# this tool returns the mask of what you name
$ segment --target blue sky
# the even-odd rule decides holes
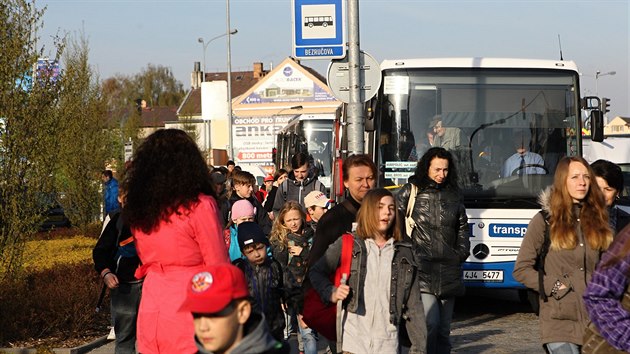
[[[630,116],[630,19],[629,0],[434,0],[360,0],[360,47],[378,60],[419,57],[515,57],[549,59],[559,59],[558,34],[561,38],[564,60],[575,60],[582,73],[582,95],[595,95],[595,72],[616,71],[616,75],[601,76],[598,81],[599,96],[611,97],[611,115]],[[41,38],[44,43],[50,43],[50,36],[58,31],[75,34],[83,29],[89,41],[91,62],[102,79],[118,74],[136,74],[149,63],[170,67],[176,77],[188,89],[194,61],[202,62],[203,51],[197,37],[211,38],[226,33],[226,0],[133,0],[48,0],[35,2],[39,8],[47,6]],[[264,62],[265,69],[278,64],[292,53],[291,0],[230,0],[231,27],[239,30],[232,38],[232,70],[251,70],[253,62]],[[206,71],[226,71],[226,40],[222,38],[209,43],[206,53]],[[325,76],[328,60],[308,60],[301,63],[317,70]]]

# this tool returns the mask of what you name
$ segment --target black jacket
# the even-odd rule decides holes
[[[624,227],[630,223],[630,214],[619,208],[614,206],[609,209],[609,216],[610,224],[614,231],[616,236]]]
[[[247,279],[250,296],[253,300],[252,304],[254,311],[265,314],[267,324],[272,334],[276,340],[283,340],[283,331],[285,327],[285,319],[282,310],[281,304],[285,302],[286,296],[284,287],[283,274],[282,268],[279,262],[271,258],[267,258],[263,264],[258,266],[252,265],[247,259],[241,258],[232,263],[243,271]]]
[[[284,274],[284,282],[287,293],[287,305],[300,312],[303,304],[303,294],[302,287],[307,275],[308,258],[314,233],[312,229],[305,225],[303,234],[288,233],[287,237],[289,241],[294,243],[294,245],[302,247],[302,251],[300,255],[290,257],[287,247],[282,248],[272,243],[272,250],[273,258],[277,260],[282,266]]]
[[[415,226],[410,236],[412,241],[419,268],[418,281],[422,292],[430,293],[442,298],[463,295],[465,290],[462,277],[462,269],[461,264],[468,258],[470,250],[470,232],[467,216],[460,193],[457,189],[440,185],[429,179],[419,182],[412,178],[409,183],[405,184],[397,194],[397,201],[399,213],[399,220],[404,223],[407,206],[409,201],[412,183],[417,185],[418,191],[411,216],[415,221]]]
[[[324,254],[329,246],[345,233],[352,231],[352,225],[355,221],[357,212],[360,207],[360,203],[354,200],[352,197],[348,196],[344,202],[338,204],[324,214],[318,222],[313,244],[310,251],[308,264],[315,264]]]
[[[119,244],[131,238],[132,234],[129,226],[123,223],[120,211],[117,211],[109,215],[102,232],[93,250],[93,258],[95,269],[99,274],[107,268],[115,274],[118,278],[119,282],[129,282],[136,281],[134,274],[140,263],[140,259],[135,252],[135,242],[131,241],[125,245],[126,250],[119,250]]]

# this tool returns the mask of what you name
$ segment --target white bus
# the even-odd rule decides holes
[[[561,157],[582,155],[581,110],[588,100],[581,100],[578,68],[573,61],[483,58],[442,58],[438,59],[417,59],[385,60],[381,66],[383,81],[377,97],[371,104],[373,114],[366,122],[366,129],[373,132],[368,150],[372,152],[381,172],[379,185],[394,187],[403,185],[414,172],[417,159],[440,138],[443,146],[453,153],[458,173],[458,183],[463,193],[471,234],[471,253],[464,266],[463,276],[467,287],[513,288],[525,289],[512,275],[515,260],[530,219],[540,210],[537,200],[539,193],[552,183],[556,165]],[[515,140],[524,140],[528,150],[540,155],[545,162],[529,166],[519,166],[508,173],[502,171],[505,161],[516,152]],[[449,139],[436,137],[435,125],[448,132]],[[601,114],[592,118],[601,129]],[[589,107],[593,112],[602,113],[595,107]]]
[[[338,148],[337,143],[338,139],[337,130],[340,111],[335,112],[337,113],[312,115],[299,115],[291,119],[283,129],[276,135],[276,142],[272,156],[276,168],[283,168],[289,171],[291,170],[291,160],[292,156],[299,152],[306,153],[311,160],[311,164],[315,171],[320,182],[327,188],[329,197],[331,190],[331,186],[336,170],[333,164],[335,160],[335,153]]]

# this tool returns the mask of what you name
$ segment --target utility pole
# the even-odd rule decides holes
[[[231,71],[231,44],[230,21],[230,5],[229,0],[226,0],[226,20],[227,28],[226,32],[228,33],[227,38],[227,102],[228,113],[227,115],[228,121],[229,141],[228,139],[229,148],[228,153],[230,158],[234,160],[233,135],[232,112]]]
[[[348,54],[349,76],[349,102],[347,107],[348,154],[360,154],[364,153],[364,123],[365,119],[363,105],[360,96],[360,89],[362,85],[360,75],[360,52],[359,29],[359,7],[358,0],[348,0]]]

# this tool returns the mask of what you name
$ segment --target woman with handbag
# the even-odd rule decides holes
[[[597,186],[594,173],[587,162],[583,158],[574,156],[561,158],[556,168],[553,185],[541,193],[539,200],[543,210],[535,215],[529,224],[516,260],[513,277],[529,288],[537,291],[541,294],[539,319],[542,343],[549,353],[568,353],[579,354],[588,320],[588,316],[582,299],[588,281],[599,259],[600,253],[607,249],[612,240],[613,234],[608,222],[608,213],[601,190]],[[544,248],[546,238],[549,242],[548,252],[541,261],[539,255]],[[536,267],[537,259],[542,265],[545,271],[540,272]]]
[[[343,300],[343,310],[341,314],[341,328],[337,329],[341,336],[338,340],[338,347],[345,353],[398,353],[402,344],[408,345],[405,336],[400,334],[406,332],[411,343],[410,353],[424,353],[426,344],[426,326],[421,299],[415,282],[416,267],[413,259],[412,244],[403,241],[397,220],[396,204],[393,195],[386,189],[376,189],[368,192],[363,199],[362,207],[357,214],[357,228],[353,236],[352,257],[347,282],[336,287],[330,282],[330,275],[336,271],[341,259],[343,237],[337,239],[311,268],[309,274],[312,285],[319,294],[323,301],[335,303]]]
[[[584,302],[592,323],[597,331],[591,330],[593,325],[589,325],[588,335],[584,339],[583,353],[595,354],[606,353],[622,353],[630,352],[630,295],[628,287],[630,283],[630,227],[625,227],[616,237],[609,250],[603,254],[602,259],[595,270],[584,295]]]
[[[417,165],[415,173],[397,194],[398,214],[407,230],[407,236],[411,239],[418,262],[418,284],[422,300],[428,333],[427,342],[427,354],[445,354],[451,352],[450,331],[456,296],[462,296],[465,291],[462,275],[462,263],[469,257],[470,241],[470,229],[462,196],[457,184],[458,179],[453,154],[442,147],[432,147],[423,155]]]

